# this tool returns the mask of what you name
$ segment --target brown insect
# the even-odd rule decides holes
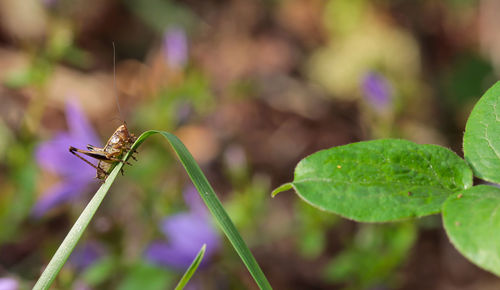
[[[96,169],[96,178],[103,180],[105,180],[114,167],[120,162],[124,162],[130,165],[130,163],[122,160],[123,156],[130,151],[133,144],[137,139],[137,138],[134,134],[129,132],[125,122],[118,127],[109,139],[103,149],[92,145],[87,145],[87,150],[83,150],[70,146],[69,151],[82,160]],[[96,166],[77,153],[80,153],[99,160],[98,164]],[[113,57],[114,69],[115,67],[115,47],[113,42]],[[121,116],[121,111],[119,106],[117,94],[116,95],[118,110]],[[116,90],[116,71],[114,73],[115,92]],[[132,152],[131,156],[134,160],[138,160],[132,155],[136,152]],[[121,172],[123,175],[123,168]]]
[[[130,150],[132,145],[137,139],[134,134],[129,132],[125,123],[116,129],[116,130],[103,148],[96,147],[92,145],[87,145],[87,150],[83,150],[70,146],[69,151],[97,170],[96,174],[96,178],[103,180],[105,180],[108,175],[118,162],[125,162],[130,165],[127,161],[122,161],[122,157]],[[80,155],[78,153],[84,154],[88,156],[99,160],[98,165],[96,166]],[[131,156],[135,161],[136,159],[132,154]],[[123,175],[123,168],[122,173]]]

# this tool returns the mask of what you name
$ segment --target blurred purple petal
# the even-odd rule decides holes
[[[8,278],[6,277],[4,278],[0,278],[0,290],[15,290],[19,289],[19,283],[16,279],[12,278]]]
[[[211,223],[209,216],[203,216],[191,212],[187,213],[183,213],[170,216],[163,220],[161,227],[162,232],[168,237],[169,244],[179,249],[190,253],[198,251],[203,243],[207,243],[207,253],[218,247],[219,240],[218,235]]]
[[[163,242],[155,242],[150,245],[146,251],[146,258],[152,262],[159,265],[169,267],[180,269],[184,269],[189,266],[192,261],[196,256],[198,250],[194,253],[188,253],[180,251],[174,247],[170,246],[170,245]],[[201,243],[200,249],[202,245]]]
[[[73,200],[81,194],[87,187],[89,183],[87,181],[77,180],[63,182],[56,185],[47,190],[43,195],[36,203],[32,210],[33,216],[38,218],[44,215],[48,211],[53,208],[62,204]]]
[[[189,185],[184,189],[183,194],[184,199],[186,204],[189,208],[191,212],[196,213],[200,215],[207,215],[208,211],[195,186],[193,185]]]
[[[96,146],[100,146],[100,142],[93,128],[83,112],[76,101],[71,98],[66,104],[66,117],[68,126],[71,136],[79,141],[85,143],[84,145],[89,144]],[[81,146],[80,143],[76,145]]]
[[[77,247],[72,253],[69,258],[69,262],[79,271],[83,270],[88,267],[94,263],[104,255],[106,251],[101,245],[95,242],[87,242],[87,243]]]
[[[363,77],[362,82],[362,86],[363,94],[367,102],[372,105],[375,109],[380,110],[388,107],[391,103],[393,90],[391,85],[387,79],[383,75],[376,72],[369,72]]]
[[[90,166],[69,152],[69,147],[72,146],[79,148],[85,148],[86,144],[80,140],[73,138],[67,133],[59,133],[53,138],[40,144],[35,150],[35,156],[38,164],[44,169],[63,176],[74,178],[91,180],[95,175],[95,169]],[[97,164],[97,162],[91,158],[88,158],[92,163]]]
[[[69,147],[73,146],[78,148],[85,149],[87,144],[99,145],[99,141],[90,123],[76,101],[71,100],[66,103],[66,116],[69,132],[61,132],[57,134],[53,138],[38,145],[35,151],[35,157],[39,166],[44,169],[60,175],[63,179],[62,183],[53,187],[43,194],[41,199],[36,203],[33,209],[33,216],[40,217],[52,208],[61,204],[72,200],[83,192],[92,181],[96,170],[69,152]],[[85,158],[95,165],[97,161],[91,158]]]
[[[206,252],[202,264],[206,263],[215,253],[220,246],[220,238],[218,233],[211,223],[211,218],[208,214],[201,199],[194,186],[188,186],[184,192],[184,196],[187,204],[189,205],[190,211],[173,215],[166,218],[161,223],[160,228],[167,238],[169,242],[155,242],[150,245],[146,252],[146,258],[155,263],[166,266],[182,269],[188,267],[202,246],[206,244]]]
[[[164,35],[164,41],[163,45],[164,53],[167,63],[173,68],[179,69],[184,67],[186,65],[188,58],[188,42],[187,37],[183,29],[176,27],[172,27],[167,30]]]

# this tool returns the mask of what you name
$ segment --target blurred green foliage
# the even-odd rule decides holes
[[[394,288],[400,288],[398,278],[394,273],[395,269],[407,258],[408,253],[416,238],[417,232],[415,226],[411,223],[402,224],[386,225],[360,225],[360,229],[353,238],[353,240],[347,244],[346,249],[332,260],[325,269],[324,276],[329,280],[335,282],[347,282],[348,289],[370,289],[376,286]]]
[[[296,236],[299,237],[298,242],[298,249],[305,258],[312,259],[320,257],[324,252],[328,242],[327,236],[328,234],[328,229],[332,228],[340,221],[340,217],[320,211],[319,210],[304,202],[300,201],[295,203],[296,223],[297,223]]]
[[[167,271],[159,267],[143,263],[139,263],[131,266],[125,274],[126,278],[122,281],[117,289],[124,290],[143,289],[148,290],[165,289],[173,286],[176,281],[174,280],[172,275]]]
[[[31,210],[41,193],[60,178],[39,169],[33,154],[37,145],[64,130],[64,100],[71,95],[77,96],[104,141],[118,125],[110,120],[117,115],[112,80],[112,40],[117,44],[118,93],[128,126],[137,134],[150,128],[176,132],[193,125],[216,140],[213,152],[201,166],[217,189],[230,215],[256,255],[272,285],[286,289],[326,289],[339,288],[364,289],[377,287],[414,289],[406,284],[403,265],[410,263],[419,269],[427,265],[409,253],[423,227],[427,231],[439,230],[437,225],[425,226],[426,220],[413,224],[355,226],[337,216],[319,211],[298,199],[269,199],[270,188],[291,178],[292,164],[314,151],[359,140],[385,137],[406,138],[419,143],[434,143],[460,149],[448,136],[462,133],[463,122],[476,98],[498,78],[493,56],[484,51],[494,51],[494,39],[482,39],[486,28],[476,24],[485,17],[477,1],[413,2],[394,0],[313,1],[295,0],[260,3],[256,1],[132,1],[49,0],[28,2],[30,9],[19,9],[16,0],[0,2],[0,140],[0,277],[12,277],[29,289],[88,200],[86,195],[56,209],[39,221],[30,217]],[[139,153],[139,161],[127,170],[106,200],[84,238],[102,243],[109,251],[82,272],[68,265],[56,282],[56,290],[88,286],[97,289],[163,289],[176,285],[181,272],[152,265],[143,259],[143,251],[152,240],[163,237],[157,225],[166,216],[186,209],[181,193],[188,180],[160,138],[152,138]],[[204,289],[248,289],[248,275],[227,242],[224,249],[193,277],[203,282]],[[164,33],[170,26],[185,29],[189,42],[188,65],[175,71],[164,61]],[[367,72],[380,73],[393,87],[392,104],[383,110],[377,110],[364,96],[362,81]],[[325,111],[306,117],[289,107],[269,106],[273,97],[259,88],[276,84],[278,94],[296,91],[303,104],[319,104]],[[297,139],[305,144],[296,156],[280,159],[270,155],[270,148],[288,150],[284,140]],[[437,273],[429,279],[442,286],[456,287]],[[275,80],[283,77],[294,78],[294,87],[284,87]],[[207,140],[194,139],[194,144],[209,145]],[[30,22],[40,19],[37,31]],[[476,274],[478,281],[487,281],[487,277]],[[7,22],[11,17],[17,20],[13,26]],[[464,267],[470,274],[478,270]],[[286,275],[273,269],[286,269]]]
[[[448,104],[458,109],[464,106],[470,106],[476,103],[476,102],[486,89],[489,88],[489,83],[494,80],[493,71],[491,64],[477,54],[471,53],[464,53],[457,57],[457,60],[452,65],[444,76],[444,93]]]

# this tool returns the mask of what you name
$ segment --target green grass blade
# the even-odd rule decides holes
[[[181,141],[174,135],[167,132],[151,130],[144,133],[140,136],[132,148],[136,148],[148,137],[153,134],[159,133],[167,139],[179,158],[185,169],[206,205],[233,246],[257,284],[262,289],[272,289],[264,274],[234,225],[208,181],[198,165],[190,153]]]
[[[202,248],[200,250],[195,258],[180,280],[175,288],[175,290],[182,290],[191,278],[197,269],[202,260],[206,250],[206,244],[203,244]]]
[[[48,289],[75,247],[98,208],[123,165],[123,163],[119,163],[113,170],[95,194],[75,223],[61,244],[45,269],[35,285],[33,289]]]

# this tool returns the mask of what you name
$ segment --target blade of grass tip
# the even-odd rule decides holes
[[[262,289],[272,289],[272,288],[257,262],[239,233],[221,203],[210,184],[191,154],[180,140],[174,135],[170,133],[161,131],[147,131],[148,136],[155,133],[159,133],[165,137],[173,148],[203,200],[240,257],[257,284]]]
[[[98,208],[123,165],[123,163],[118,163],[102,185],[101,186],[83,211],[63,241],[36,283],[33,289],[48,289],[63,266],[71,253],[80,239],[82,235]]]
[[[180,280],[175,288],[175,290],[182,290],[191,278],[197,269],[201,262],[205,253],[206,249],[206,244],[203,244],[202,248],[200,250],[195,258]]]

